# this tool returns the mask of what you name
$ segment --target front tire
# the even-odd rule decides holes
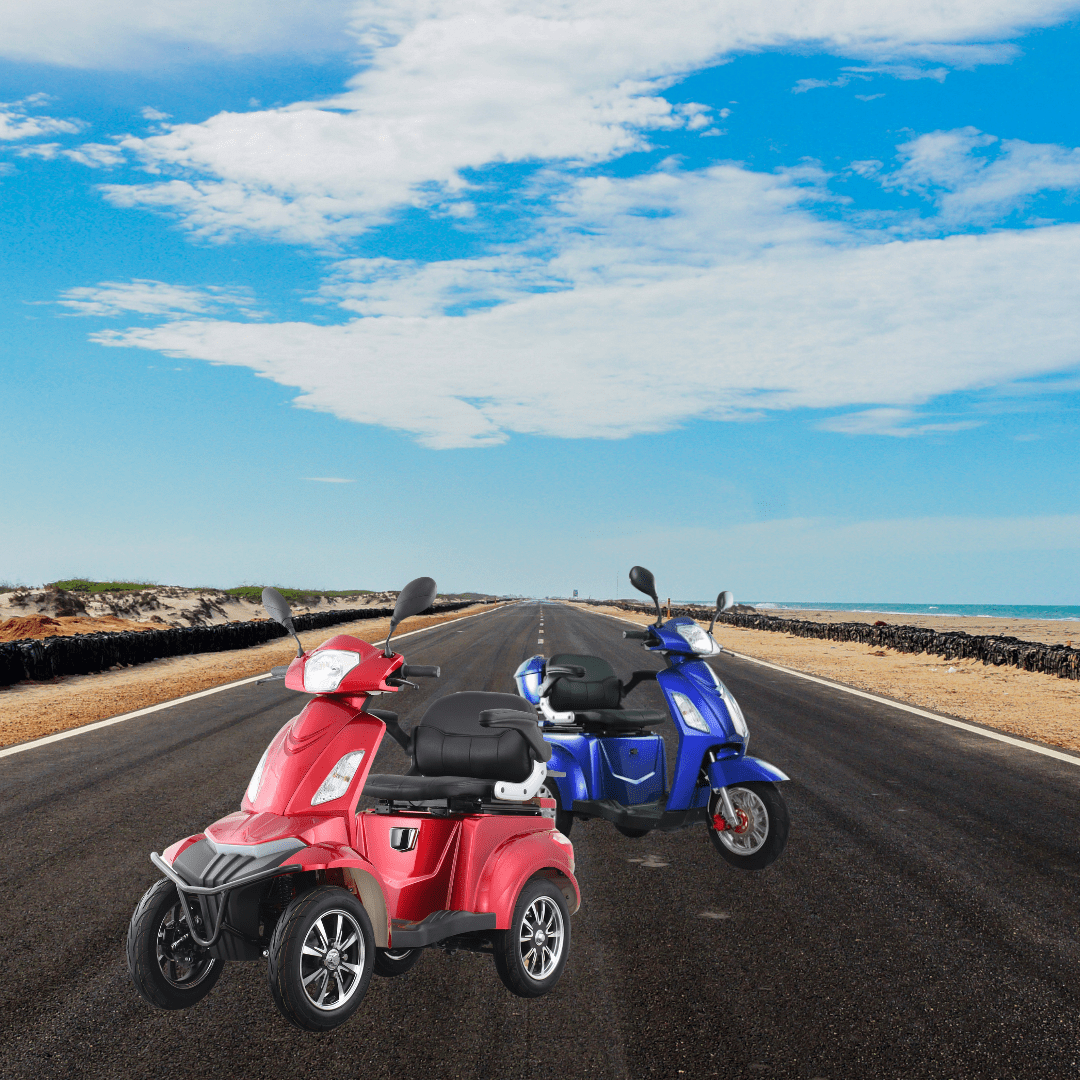
[[[417,963],[423,950],[417,948],[396,950],[379,948],[375,950],[373,970],[375,974],[386,978],[399,976],[405,974]]]
[[[550,991],[559,980],[569,952],[570,938],[569,910],[563,893],[549,879],[535,878],[526,883],[519,895],[509,929],[493,934],[494,959],[498,974],[508,990],[521,997],[538,997]]]
[[[206,996],[221,974],[223,964],[191,940],[185,915],[176,887],[170,880],[163,878],[152,885],[140,900],[130,922],[126,946],[129,974],[138,993],[149,1003],[159,1008],[172,1010],[190,1007]]]
[[[280,1011],[291,1023],[305,1030],[323,1031],[335,1028],[349,1019],[364,997],[372,975],[375,947],[371,922],[363,906],[347,889],[323,885],[298,897],[283,911],[270,943],[268,971],[271,993]]]
[[[553,799],[556,803],[555,818],[555,824],[557,831],[568,837],[573,824],[574,816],[572,812],[564,809],[556,784],[552,780],[547,780],[538,791],[537,797]]]
[[[786,804],[775,784],[771,782],[756,781],[732,785],[727,788],[731,801],[744,822],[739,830],[717,829],[714,823],[721,810],[721,797],[715,790],[710,798],[708,827],[710,838],[722,858],[732,865],[744,870],[760,870],[774,863],[786,847],[790,826],[790,818]]]

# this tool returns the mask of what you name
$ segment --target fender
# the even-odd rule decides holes
[[[560,888],[566,898],[571,916],[580,908],[580,891],[571,867],[572,849],[568,843],[552,842],[552,832],[546,830],[512,837],[496,848],[489,856],[479,879],[473,910],[480,912],[495,912],[497,929],[508,929],[519,893],[527,881],[536,876],[547,876]]]
[[[706,765],[711,788],[716,789],[743,782],[760,781],[787,781],[789,777],[774,766],[760,759],[747,756],[741,756],[730,758],[721,758]]]
[[[325,843],[300,850],[288,858],[289,865],[299,865],[302,871],[340,869],[344,872],[346,881],[363,905],[371,920],[376,947],[387,948],[390,938],[390,920],[386,904],[382,878],[377,868],[353,849],[343,844]]]
[[[588,798],[587,786],[580,766],[570,750],[553,740],[547,740],[552,748],[552,756],[547,765],[548,778],[558,789],[561,804],[568,809],[577,800]],[[562,776],[552,776],[553,772],[562,773]]]

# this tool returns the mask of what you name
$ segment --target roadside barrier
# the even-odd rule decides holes
[[[978,659],[985,665],[1008,666],[1080,681],[1080,649],[1023,640],[1014,637],[971,635],[961,631],[941,632],[931,629],[905,625],[872,625],[865,623],[825,623],[744,612],[723,612],[716,621],[737,627],[783,633],[798,637],[853,642],[909,653],[924,653],[941,656],[945,659]],[[572,600],[592,606],[613,606],[625,611],[652,614],[655,609],[650,605],[624,601]],[[671,606],[671,616],[683,616],[706,621],[711,619],[713,609],[699,606]]]
[[[167,657],[239,649],[287,636],[287,631],[277,622],[266,620],[144,631],[107,632],[0,643],[0,687],[24,680],[45,681],[60,676],[100,672],[116,666],[131,666]],[[394,609],[390,607],[371,607],[295,615],[294,624],[298,633],[360,620],[389,617]],[[476,602],[470,601],[436,603],[423,614],[435,614],[458,610]]]

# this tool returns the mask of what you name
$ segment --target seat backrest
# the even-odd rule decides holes
[[[426,776],[459,776],[485,780],[520,783],[527,779],[534,767],[528,740],[513,728],[487,728],[479,725],[480,712],[493,709],[509,709],[532,716],[532,707],[516,695],[473,691],[451,694],[433,701],[412,733],[414,760],[419,773]]]
[[[620,707],[621,684],[608,662],[596,656],[572,654],[555,654],[547,661],[550,666],[577,666],[585,668],[585,677],[581,679],[563,676],[554,682],[548,695],[549,706],[556,711],[570,711],[596,709],[612,709]]]

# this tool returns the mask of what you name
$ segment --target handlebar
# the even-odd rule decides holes
[[[643,640],[648,640],[651,636],[651,627],[643,630],[624,630],[622,635],[624,639]]]
[[[404,664],[400,670],[401,676],[406,679],[414,677],[435,678],[440,678],[441,670],[440,666],[428,666],[412,665]]]

